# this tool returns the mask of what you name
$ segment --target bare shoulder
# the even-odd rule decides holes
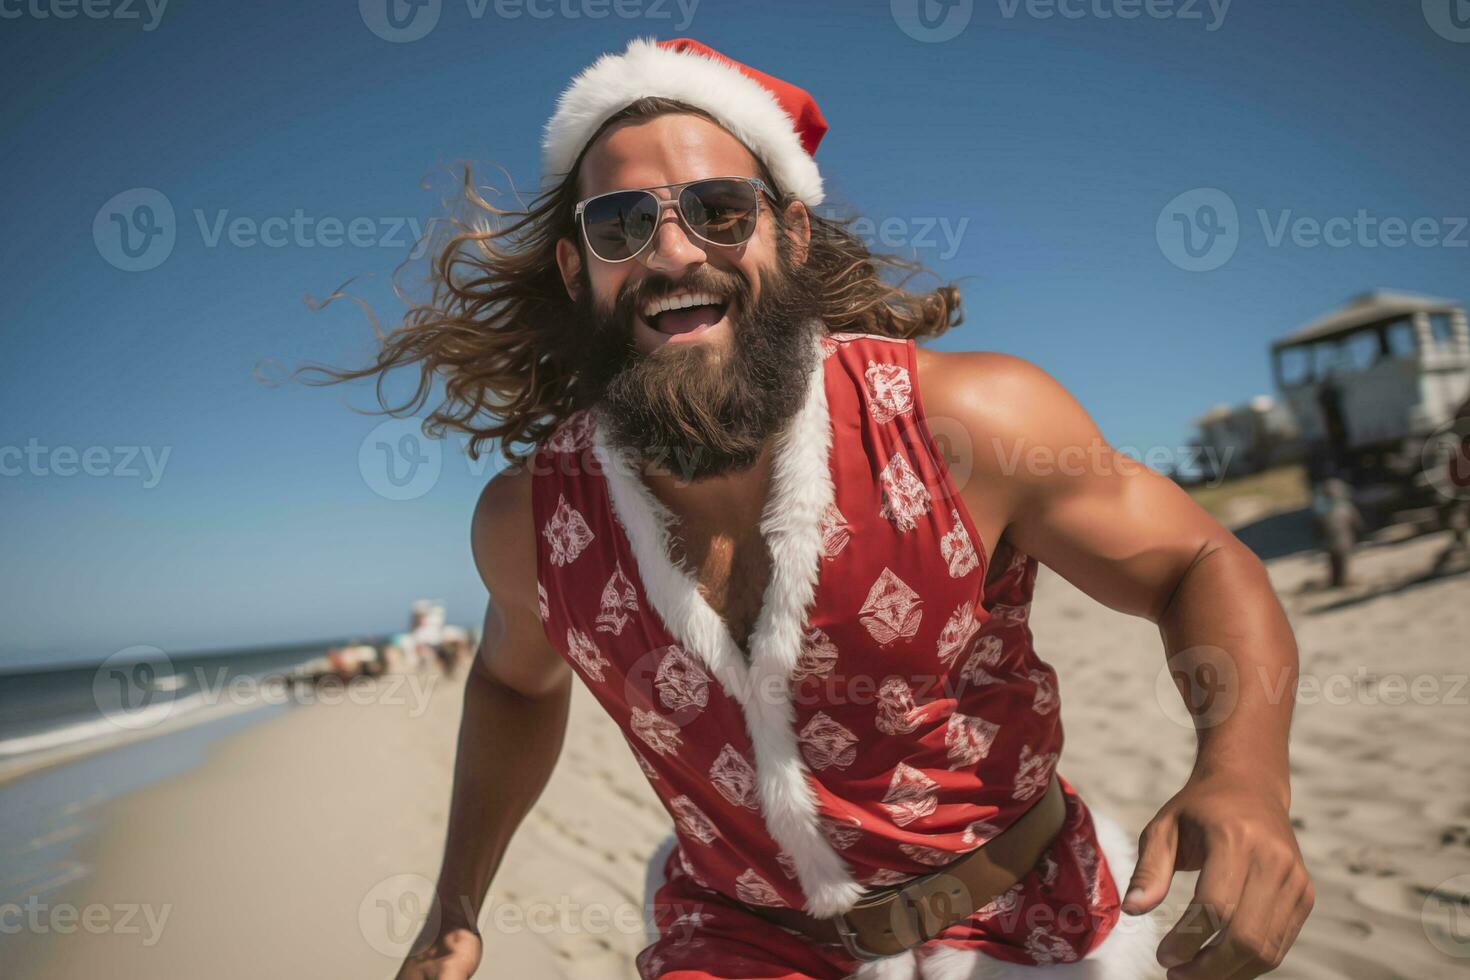
[[[1006,460],[1039,449],[1051,452],[1102,445],[1102,436],[1090,416],[1060,381],[1034,362],[1013,355],[990,351],[943,352],[916,347],[916,361],[926,414],[932,419],[951,419],[966,429],[978,450],[974,464],[984,471],[996,466],[1006,470]]]
[[[1063,410],[1075,403],[1066,388],[1038,364],[1020,357],[995,351],[937,351],[915,346],[914,358],[923,386],[923,402],[928,413],[985,423],[984,429],[1005,432],[1035,421],[1036,410]]]
[[[532,505],[532,472],[529,465],[511,465],[496,475],[483,488],[475,506],[471,524],[471,546],[476,566],[487,589],[499,602],[510,601],[523,606],[536,607],[536,546]]]

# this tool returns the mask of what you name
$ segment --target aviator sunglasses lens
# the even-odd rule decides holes
[[[658,200],[651,192],[639,190],[629,190],[604,195],[588,202],[583,211],[583,223],[589,246],[597,256],[607,261],[621,261],[637,253],[652,237],[658,221]]]
[[[714,178],[693,183],[684,188],[679,198],[681,212],[688,225],[697,235],[714,244],[721,245],[737,245],[749,240],[756,226],[758,199],[755,187],[747,181],[734,179]]]

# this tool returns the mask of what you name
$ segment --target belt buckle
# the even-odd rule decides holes
[[[845,913],[837,913],[832,920],[837,933],[843,947],[849,955],[858,960],[866,962],[872,962],[893,954],[876,953],[863,947],[859,941],[857,934],[848,920]]]
[[[907,943],[894,929],[894,938],[900,942],[901,949],[893,953],[877,953],[862,947],[855,930],[844,912],[833,917],[834,926],[845,950],[856,959],[871,961],[891,956],[924,944],[944,930],[944,925],[932,935],[928,934],[925,910],[921,910],[919,904],[911,895],[909,889],[916,888],[922,893],[922,889],[943,876],[953,878],[946,867],[917,876],[902,884],[859,900],[852,908],[870,908],[886,904],[890,906],[889,915],[890,920],[900,908],[907,914],[909,930],[916,939]],[[928,901],[927,893],[922,899]]]

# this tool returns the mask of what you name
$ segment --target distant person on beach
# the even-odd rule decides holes
[[[882,277],[917,266],[872,253],[847,220],[826,216],[814,152],[828,125],[809,93],[692,41],[637,39],[579,73],[559,99],[542,144],[550,187],[524,211],[487,211],[464,223],[433,261],[433,293],[385,338],[374,366],[332,375],[341,381],[415,363],[447,393],[430,420],[471,434],[471,456],[495,441],[512,464],[485,486],[472,518],[471,550],[489,594],[482,645],[469,672],[437,905],[399,978],[468,978],[496,943],[478,924],[488,889],[515,831],[544,788],[562,746],[574,676],[608,713],[671,819],[671,835],[649,866],[645,909],[655,930],[636,962],[644,980],[735,978],[1146,977],[1177,963],[1192,980],[1249,980],[1280,964],[1314,902],[1291,822],[1287,738],[1294,699],[1271,696],[1297,675],[1296,641],[1260,560],[1170,480],[1111,448],[1079,403],[1041,367],[1005,354],[920,347],[961,321],[956,287],[913,292]],[[1156,623],[1198,719],[1194,771],[1135,838],[1062,777],[1058,677],[1033,646],[1027,616],[1042,562],[1101,602]],[[1163,940],[1151,917],[1178,871],[1199,871],[1193,903]],[[929,420],[942,420],[973,448],[962,477],[936,443]],[[1223,714],[1190,678],[1239,677]],[[1201,650],[1231,661],[1196,673]]]
[[[1458,556],[1470,556],[1470,396],[1457,409],[1450,431],[1452,444],[1444,462],[1446,470],[1438,487],[1441,497],[1439,508],[1440,525],[1450,531],[1451,539],[1435,560],[1435,570],[1442,569]]]
[[[1361,514],[1353,501],[1349,484],[1340,478],[1331,477],[1322,482],[1314,501],[1319,536],[1329,560],[1329,585],[1335,589],[1348,583],[1348,566],[1351,555],[1365,526]]]

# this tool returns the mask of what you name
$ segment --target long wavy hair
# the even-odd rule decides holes
[[[445,382],[445,398],[425,419],[422,431],[437,439],[448,429],[468,433],[467,452],[477,460],[486,443],[498,441],[503,455],[513,466],[525,462],[550,430],[588,401],[571,364],[580,320],[564,286],[555,256],[557,240],[571,235],[584,248],[573,224],[579,175],[586,146],[566,176],[522,209],[501,209],[485,198],[472,182],[469,166],[464,167],[462,192],[470,214],[433,221],[427,298],[414,303],[395,283],[395,292],[410,305],[401,323],[385,334],[373,323],[380,345],[372,365],[344,371],[316,364],[298,368],[291,376],[313,372],[324,377],[303,382],[318,387],[375,375],[377,399],[387,414],[414,414],[428,399],[436,374]],[[903,288],[911,277],[928,271],[916,261],[873,253],[849,227],[858,219],[809,213],[811,271],[825,289],[819,303],[829,332],[859,332],[914,339],[938,336],[963,321],[959,291],[953,281],[923,293]],[[587,146],[611,125],[668,113],[689,113],[715,120],[700,108],[666,98],[643,98],[631,104],[605,122]],[[419,366],[417,390],[405,404],[391,408],[384,398],[383,382],[388,370],[409,365]],[[784,208],[793,200],[758,159],[759,172],[781,204],[773,210],[779,232],[784,228]],[[884,273],[900,273],[897,283],[884,282]]]

